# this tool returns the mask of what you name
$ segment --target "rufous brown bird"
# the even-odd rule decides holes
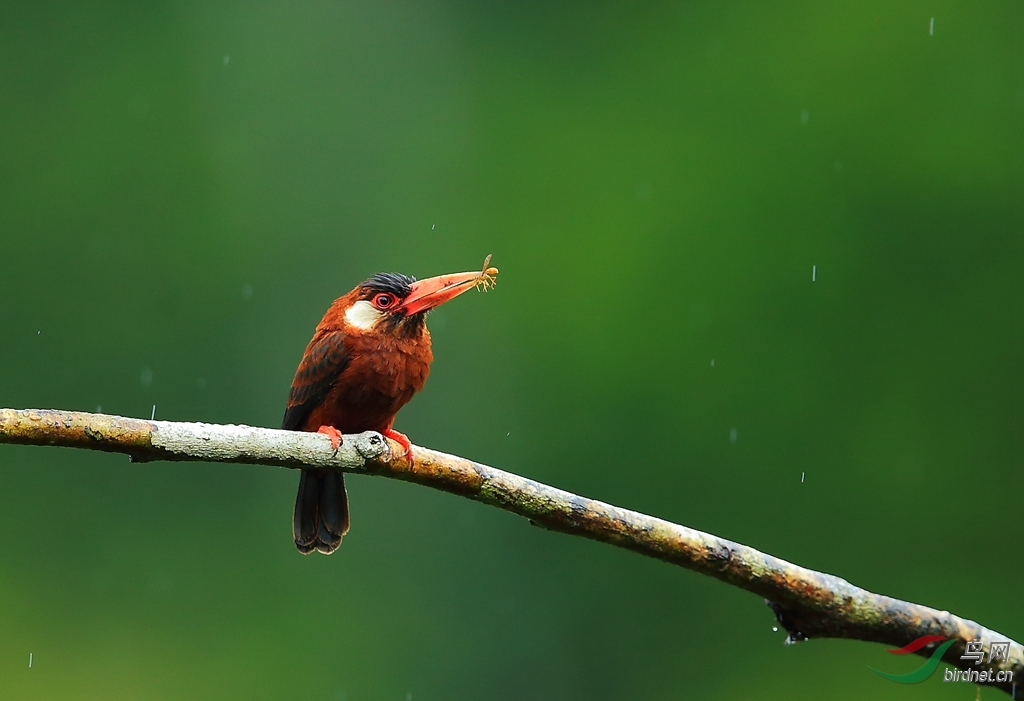
[[[342,434],[374,430],[398,442],[411,460],[412,450],[408,438],[392,428],[397,412],[424,386],[433,357],[425,317],[430,310],[471,289],[492,287],[497,269],[488,267],[489,255],[481,271],[443,275],[422,280],[396,273],[378,273],[333,302],[318,325],[295,372],[282,425],[287,430],[315,431],[329,435],[336,450],[341,444]],[[350,527],[347,493],[341,471],[302,470],[293,516],[293,535],[297,549],[305,555],[315,550],[327,555],[335,551]]]

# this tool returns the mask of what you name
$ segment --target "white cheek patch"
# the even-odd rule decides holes
[[[345,315],[345,319],[348,324],[362,331],[367,331],[373,328],[382,315],[369,301],[363,300],[359,300],[346,310]]]

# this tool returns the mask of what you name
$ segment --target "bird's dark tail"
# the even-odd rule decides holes
[[[340,546],[342,539],[349,529],[349,511],[343,473],[335,471],[302,470],[293,517],[293,535],[296,546],[301,553],[307,554],[315,550],[329,555]]]

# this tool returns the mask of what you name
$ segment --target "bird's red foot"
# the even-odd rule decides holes
[[[405,455],[411,463],[413,459],[413,455],[410,441],[405,435],[388,427],[383,433],[384,436],[397,442],[405,449]]]
[[[332,426],[321,426],[316,433],[327,435],[330,439],[334,451],[338,450],[342,443],[342,433]]]

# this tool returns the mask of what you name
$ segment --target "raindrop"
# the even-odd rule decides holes
[[[253,286],[246,284],[248,285],[243,286],[242,291],[242,295],[243,299],[248,300],[252,298],[253,292]]]
[[[712,359],[711,360],[710,366],[713,368],[715,367],[715,361],[716,360]]]
[[[230,56],[226,54],[223,59],[223,65],[227,66],[229,64]]]
[[[806,126],[809,122],[809,111],[805,109],[800,112],[800,124]]]
[[[932,36],[934,35],[934,27],[935,19],[933,16],[931,19],[930,17],[929,30],[929,35]]]
[[[738,433],[737,428],[734,427],[730,429],[729,438],[730,443],[735,444],[738,438]]]
[[[778,627],[777,626],[773,626],[772,629],[773,632],[777,632],[778,631]]]
[[[143,387],[148,387],[152,385],[153,379],[154,374],[152,369],[148,367],[144,367],[140,373],[140,381]]]

